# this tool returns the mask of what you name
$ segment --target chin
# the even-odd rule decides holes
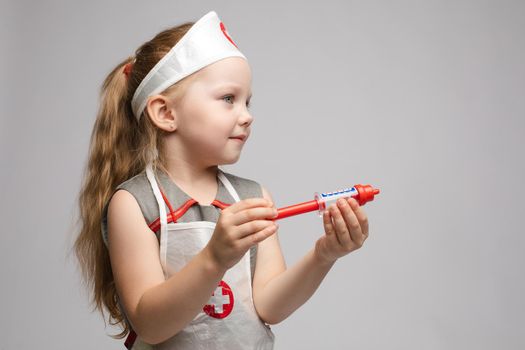
[[[240,153],[238,156],[226,159],[225,159],[219,164],[222,165],[233,164],[237,162],[240,158]]]

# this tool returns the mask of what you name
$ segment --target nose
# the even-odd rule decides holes
[[[248,108],[245,107],[239,118],[239,124],[244,126],[244,125],[248,126],[252,123],[254,118],[253,117],[248,109]]]

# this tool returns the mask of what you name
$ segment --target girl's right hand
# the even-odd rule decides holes
[[[250,247],[264,240],[276,232],[278,224],[271,220],[277,216],[277,210],[270,201],[261,197],[259,198],[250,198],[239,201],[222,210],[219,217],[213,234],[205,249],[207,249],[217,266],[225,270],[234,266],[245,254]]]

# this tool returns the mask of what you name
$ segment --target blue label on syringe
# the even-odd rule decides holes
[[[352,196],[358,193],[354,186],[353,188],[348,188],[341,190],[333,192],[323,193],[321,193],[321,197],[325,200],[330,200],[330,201],[334,199],[334,197],[336,201],[338,198]]]

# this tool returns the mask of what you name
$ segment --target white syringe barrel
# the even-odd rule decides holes
[[[318,202],[319,206],[319,211],[318,216],[322,216],[324,211],[333,203],[335,203],[339,198],[343,198],[354,197],[359,195],[359,193],[355,187],[351,187],[353,188],[348,188],[341,190],[333,192],[321,193],[315,192],[314,198]]]

